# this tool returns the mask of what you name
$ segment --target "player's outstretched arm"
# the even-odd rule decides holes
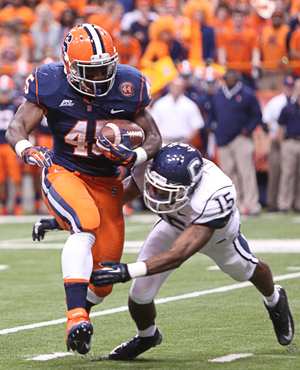
[[[171,250],[154,256],[143,262],[138,262],[130,264],[126,264],[109,261],[102,262],[101,265],[105,268],[93,271],[90,281],[96,286],[106,286],[120,282],[126,282],[134,278],[162,273],[163,272],[177,268],[190,257],[201,250],[208,242],[214,233],[214,229],[209,228],[201,225],[192,225],[180,234],[174,243]]]
[[[44,110],[37,105],[27,100],[19,106],[19,108],[10,124],[6,133],[6,139],[14,151],[23,159],[25,163],[48,167],[52,165],[51,156],[52,152],[47,148],[39,146],[33,146],[28,139],[28,135],[36,128],[43,118]]]

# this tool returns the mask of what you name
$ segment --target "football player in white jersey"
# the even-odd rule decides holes
[[[200,152],[191,145],[177,142],[169,144],[161,149],[151,164],[143,164],[134,168],[131,176],[124,181],[124,203],[143,193],[146,206],[160,216],[146,240],[136,263],[125,264],[108,261],[101,264],[105,268],[92,272],[91,281],[96,286],[104,286],[133,279],[129,300],[129,311],[137,326],[138,335],[114,349],[108,357],[112,360],[131,360],[151,348],[161,343],[163,335],[155,325],[156,312],[154,299],[164,281],[172,271],[197,252],[203,253],[213,259],[220,269],[237,281],[250,281],[262,294],[280,345],[287,345],[291,342],[294,332],[294,325],[284,288],[274,284],[271,271],[267,263],[257,258],[251,253],[247,241],[240,231],[240,216],[236,206],[236,191],[232,182],[214,163],[202,158]],[[34,232],[34,236],[38,237],[39,231],[38,227]]]

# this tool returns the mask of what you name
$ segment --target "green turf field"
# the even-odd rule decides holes
[[[243,219],[242,232],[256,247],[255,254],[268,262],[276,280],[286,288],[291,309],[294,316],[296,333],[292,344],[286,347],[279,345],[260,295],[253,286],[236,282],[214,268],[214,263],[204,255],[195,255],[170,275],[158,295],[157,314],[157,325],[163,333],[163,341],[161,345],[148,351],[132,362],[111,362],[106,359],[112,349],[137,333],[126,307],[130,283],[116,285],[112,293],[101,305],[94,309],[91,319],[94,329],[92,348],[86,357],[74,354],[66,356],[65,335],[65,305],[60,263],[61,248],[67,236],[66,232],[49,233],[41,244],[30,239],[34,217],[20,218],[0,217],[0,309],[1,313],[0,328],[0,370],[50,369],[60,370],[129,369],[222,369],[252,369],[292,370],[300,369],[300,324],[300,300],[299,296],[300,262],[300,217],[295,214],[282,215],[265,214],[260,217]],[[141,242],[151,229],[155,217],[148,212],[126,219],[126,246],[122,262],[134,262]],[[275,243],[283,246],[279,253],[265,253],[265,239],[281,239]],[[234,354],[248,356],[227,362],[218,358]],[[293,243],[296,253],[284,253],[288,243]],[[220,287],[227,287],[222,293]]]

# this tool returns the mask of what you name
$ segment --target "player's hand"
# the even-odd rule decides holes
[[[54,153],[49,149],[43,146],[33,146],[23,150],[22,154],[22,158],[25,163],[33,165],[37,164],[40,167],[50,167],[52,166],[52,162],[51,157]]]
[[[45,233],[51,231],[57,231],[62,230],[62,229],[58,223],[55,218],[42,218],[36,222],[33,227],[32,237],[34,241],[36,240],[40,241],[44,239]]]
[[[125,129],[122,129],[121,132],[123,140],[121,144],[117,146],[112,144],[109,140],[107,140],[103,134],[100,134],[98,139],[96,143],[97,146],[104,155],[118,166],[124,166],[129,168],[133,167],[136,160],[137,156],[136,152],[132,149],[129,138]]]
[[[125,283],[131,279],[130,273],[129,275],[127,264],[120,263],[112,261],[105,261],[99,264],[105,268],[93,271],[91,276],[90,281],[94,286],[101,287],[112,285],[119,282]]]

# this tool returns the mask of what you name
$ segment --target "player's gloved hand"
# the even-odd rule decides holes
[[[91,283],[98,287],[103,287],[111,285],[120,282],[125,283],[131,279],[130,273],[129,275],[127,264],[120,263],[113,261],[104,261],[99,264],[105,268],[97,270],[92,273],[90,280]]]
[[[123,140],[121,144],[116,146],[106,139],[104,135],[100,134],[98,139],[96,143],[97,146],[103,154],[115,164],[119,166],[124,166],[129,168],[133,167],[137,157],[137,153],[132,149],[129,138],[125,129],[122,129],[121,132]]]
[[[54,152],[47,148],[43,146],[33,146],[23,150],[22,154],[22,158],[25,163],[33,165],[37,164],[40,167],[50,167],[52,166],[52,162],[51,157],[54,153]]]
[[[34,241],[36,240],[40,241],[44,239],[45,233],[51,231],[57,231],[62,230],[62,229],[58,223],[55,218],[42,218],[36,222],[33,227],[32,237]]]

